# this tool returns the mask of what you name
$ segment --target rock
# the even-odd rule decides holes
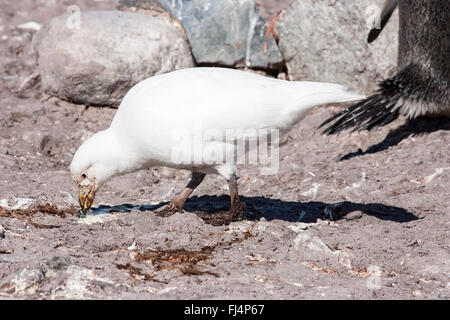
[[[368,93],[376,88],[377,82],[393,74],[395,70],[398,44],[398,13],[395,12],[378,39],[372,44],[367,44],[368,27],[367,20],[371,9],[374,9],[372,1],[367,0],[349,1],[331,1],[297,0],[282,13],[275,26],[275,30],[279,37],[279,47],[286,62],[289,76],[293,80],[302,80],[336,82],[348,85],[353,89]],[[384,0],[375,0],[376,4],[381,7]]]
[[[344,216],[345,219],[348,220],[355,220],[359,219],[363,217],[363,212],[359,210],[353,212],[351,212]]]
[[[114,11],[92,11],[81,14],[80,27],[68,23],[69,16],[65,15],[54,18],[37,33],[33,40],[33,45],[39,56],[38,60],[43,88],[50,94],[62,99],[81,104],[118,106],[126,92],[136,83],[153,75],[165,73],[178,69],[187,68],[194,65],[188,44],[182,32],[167,19],[153,17],[134,13]]]
[[[300,233],[294,240],[294,247],[298,250],[302,251],[309,250],[312,252],[316,252],[321,254],[333,256],[333,252],[321,239],[317,237],[311,236],[305,233]]]
[[[307,234],[306,231],[301,231],[295,238],[292,245],[291,251],[293,255],[299,258],[303,261],[317,262],[323,265],[333,266],[335,268],[339,268],[340,266],[337,255],[333,250],[318,237]]]
[[[260,7],[259,7],[261,14],[261,15],[265,20],[269,22],[273,20],[284,8],[288,7],[291,3],[295,2],[295,0],[258,0],[258,3],[260,3]]]
[[[38,284],[45,280],[45,273],[41,267],[31,267],[29,266],[17,271],[14,276],[11,280],[9,284],[13,286],[15,293],[21,292],[26,290],[30,293],[34,292],[37,289],[33,288]]]
[[[158,0],[159,5],[180,21],[184,28],[189,39],[196,62],[201,65],[216,65],[234,67],[243,67],[269,69],[280,69],[283,63],[283,59],[275,40],[270,33],[266,40],[267,25],[259,13],[255,0],[242,0],[238,1],[230,0],[217,1],[209,0],[183,0],[179,1],[165,0]],[[154,8],[155,0],[121,0],[118,5],[142,7],[146,5],[150,8]]]
[[[5,234],[6,232],[3,226],[1,224],[0,227],[0,238],[5,238]]]
[[[312,223],[306,223],[298,222],[292,225],[289,225],[286,227],[296,233],[300,233],[304,230],[306,230],[313,225],[315,225]]]
[[[28,209],[36,203],[35,199],[16,197],[18,198],[0,199],[0,207],[5,209],[8,210],[26,210]]]
[[[21,24],[16,27],[23,30],[34,31],[38,31],[43,27],[40,24],[34,21],[29,21],[29,22],[22,24]]]
[[[63,271],[67,270],[68,267],[73,264],[72,260],[68,257],[58,256],[54,256],[54,257],[46,259],[45,258],[44,264],[48,267],[53,270],[60,271],[64,270]]]

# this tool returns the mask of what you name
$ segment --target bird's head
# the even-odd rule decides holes
[[[71,175],[74,182],[78,185],[79,193],[79,201],[82,212],[91,208],[97,190],[116,173],[115,155],[117,151],[114,140],[108,130],[104,130],[94,135],[83,143],[76,152],[70,166]]]

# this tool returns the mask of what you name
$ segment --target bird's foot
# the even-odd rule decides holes
[[[93,213],[91,209],[79,209],[77,213],[77,217],[80,218],[85,218],[89,215],[93,215]]]
[[[160,217],[168,217],[178,212],[179,212],[183,211],[184,203],[182,205],[176,201],[171,201],[168,205],[164,206],[161,208],[155,211],[155,214]]]

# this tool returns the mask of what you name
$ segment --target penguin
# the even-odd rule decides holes
[[[401,115],[411,119],[423,116],[439,117],[444,116],[450,116],[450,0],[387,0],[382,10],[381,17],[380,29],[373,28],[369,33],[368,42],[374,41],[381,32],[397,6],[399,10],[399,46],[397,66],[398,71],[395,75],[380,82],[377,91],[365,99],[334,115],[321,124],[319,128],[327,126],[322,133],[327,134],[335,134],[348,129],[353,131],[370,130],[375,127],[389,124]]]

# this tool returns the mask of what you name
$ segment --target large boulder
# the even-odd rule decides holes
[[[169,12],[172,16],[178,19],[184,28],[190,42],[195,61],[200,65],[215,65],[233,67],[246,67],[260,69],[279,69],[283,64],[283,59],[271,32],[267,32],[267,25],[257,9],[257,0],[180,0],[176,1],[170,0],[119,0],[119,7],[124,8],[131,7],[155,9],[158,5]]]
[[[48,93],[62,99],[81,104],[118,106],[126,92],[136,83],[151,76],[194,66],[193,60],[188,43],[184,36],[183,32],[167,19],[158,18],[132,13],[116,11],[81,12],[79,24],[73,22],[73,17],[65,15],[54,18],[39,31],[33,40],[33,44],[38,54],[39,71],[41,75],[43,87]]]
[[[278,20],[275,29],[280,39],[279,46],[286,62],[289,76],[293,80],[327,81],[346,84],[354,89],[368,93],[376,87],[376,83],[382,79],[393,74],[395,70],[398,44],[398,12],[394,14],[378,39],[372,44],[367,44],[368,26],[368,18],[377,13],[385,0],[360,0],[350,1],[338,0],[328,1],[306,0],[297,0],[284,11]]]

